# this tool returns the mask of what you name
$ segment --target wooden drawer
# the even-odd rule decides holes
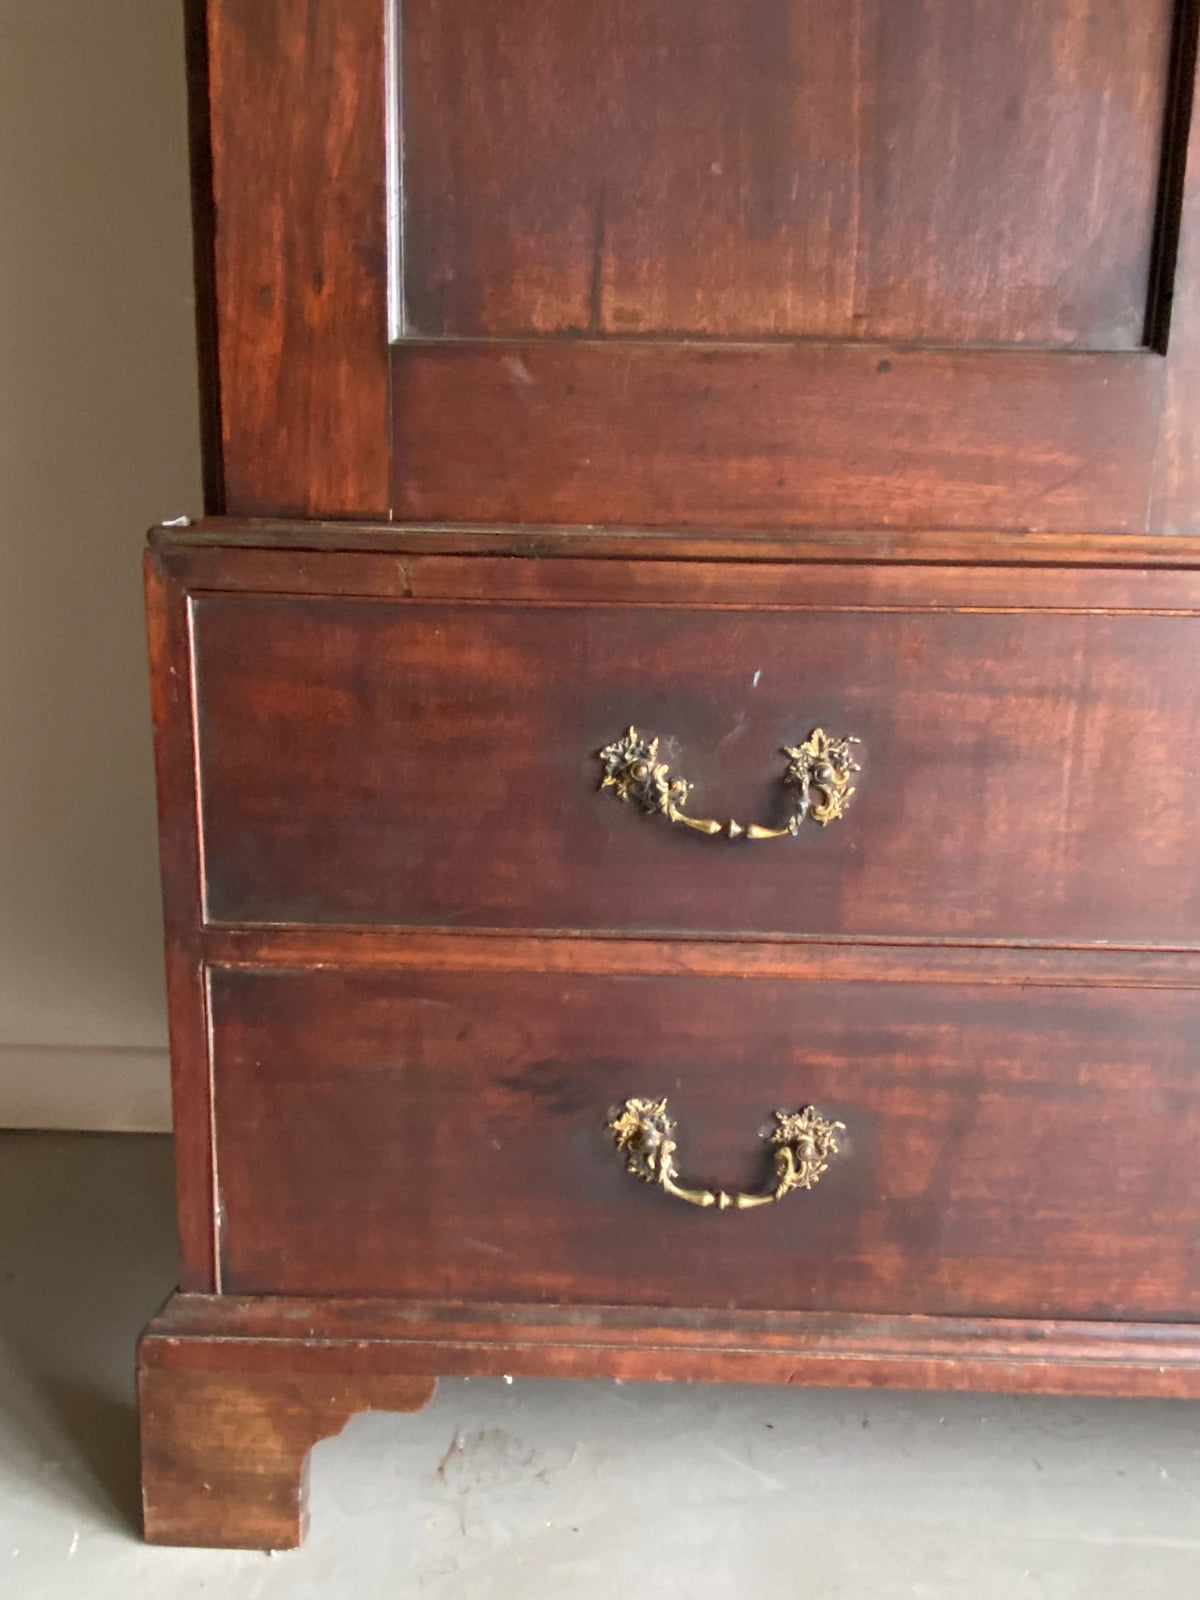
[[[471,973],[221,972],[211,975],[222,1284],[227,1292],[394,1294],[418,1299],[1095,1317],[1191,1318],[1200,1312],[1197,1055],[1200,993],[723,978]],[[732,1190],[761,1188],[771,1171],[761,1137],[776,1111],[809,1105],[846,1125],[840,1152],[814,1187],[751,1211],[696,1209],[629,1175],[604,1124],[628,1096],[667,1097],[676,1120],[680,1179]]]
[[[543,593],[517,601],[500,562],[450,562],[462,601],[319,594],[198,594],[192,608],[207,916],[212,922],[476,927],[1189,944],[1200,934],[1200,867],[1193,841],[1194,783],[1200,768],[1200,618],[1112,604],[1115,574],[1088,592],[1085,574],[1022,574],[999,591],[968,570],[940,575],[944,604],[906,605],[894,573],[852,572],[832,591],[827,574],[764,579],[714,564],[680,563],[649,584],[635,562],[559,562]],[[690,812],[778,825],[786,818],[782,747],[803,742],[815,727],[860,738],[861,773],[845,820],[766,842],[702,837],[600,793],[598,751],[630,726],[661,737],[660,759],[694,784]],[[588,603],[576,600],[580,567],[605,567],[607,587]]]

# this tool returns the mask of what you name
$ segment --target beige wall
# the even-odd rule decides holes
[[[165,1038],[151,764],[139,577],[141,537],[150,522],[200,510],[180,0],[0,0],[0,1125],[163,1126],[167,1115]]]

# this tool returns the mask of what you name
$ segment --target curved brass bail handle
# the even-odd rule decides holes
[[[708,836],[724,834],[730,838],[771,839],[796,835],[806,817],[822,826],[843,816],[855,789],[850,779],[862,769],[850,749],[861,742],[853,736],[834,737],[817,727],[803,744],[782,750],[789,759],[781,780],[789,792],[791,813],[787,824],[781,828],[697,818],[683,812],[692,785],[682,777],[670,778],[667,764],[658,762],[659,737],[645,738],[631,725],[626,735],[598,752],[603,769],[600,789],[611,788],[623,803],[632,799],[645,811],[664,815],[672,824],[680,824]]]
[[[686,1188],[679,1184],[675,1162],[675,1125],[667,1113],[667,1099],[630,1098],[622,1110],[606,1124],[632,1175],[662,1188],[667,1194],[699,1208],[748,1209],[776,1202],[795,1189],[811,1189],[828,1166],[829,1158],[838,1153],[836,1134],[845,1124],[827,1121],[811,1105],[797,1112],[775,1111],[777,1127],[766,1137],[773,1151],[774,1186],[762,1194]]]

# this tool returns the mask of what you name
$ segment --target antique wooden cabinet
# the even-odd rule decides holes
[[[1200,150],[1189,151],[1198,12],[1193,0],[212,0],[189,17],[209,518],[152,535],[147,561],[176,1114],[182,1280],[140,1347],[146,1535],[159,1541],[282,1546],[298,1539],[306,1452],[358,1409],[420,1407],[441,1373],[515,1373],[1200,1396],[1200,854]]]

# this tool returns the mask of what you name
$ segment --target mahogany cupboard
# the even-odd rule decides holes
[[[179,1173],[181,1288],[144,1336],[140,1355],[146,1535],[163,1542],[286,1546],[299,1538],[306,1452],[357,1409],[420,1407],[440,1373],[525,1373],[1200,1396],[1200,885],[1195,796],[1200,756],[1200,151],[1189,157],[1197,23],[1194,0],[213,0],[189,14],[208,519],[153,535],[147,559]]]

